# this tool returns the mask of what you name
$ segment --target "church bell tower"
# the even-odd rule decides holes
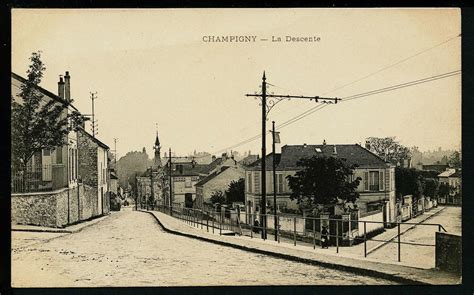
[[[161,161],[161,151],[160,153],[161,147],[159,139],[158,132],[157,130],[156,132],[156,137],[154,147],[153,147],[155,151],[154,154],[154,168],[159,168],[162,166]]]

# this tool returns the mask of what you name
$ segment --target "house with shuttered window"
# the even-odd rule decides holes
[[[272,165],[274,156],[276,163],[276,196],[277,210],[281,211],[285,208],[292,209],[298,209],[297,201],[290,199],[291,191],[288,184],[287,175],[293,175],[302,168],[297,166],[297,161],[302,158],[309,158],[313,156],[329,157],[333,156],[346,159],[348,165],[357,165],[352,178],[360,177],[362,179],[357,190],[360,195],[357,203],[359,210],[359,214],[361,218],[380,213],[388,223],[396,220],[395,181],[395,167],[373,153],[358,144],[324,145],[286,145],[281,147],[281,151],[276,153],[267,155],[265,159],[266,163],[266,180],[267,204],[268,208],[273,208],[273,186]],[[245,176],[245,197],[246,212],[254,214],[260,212],[261,202],[261,159],[246,167]]]

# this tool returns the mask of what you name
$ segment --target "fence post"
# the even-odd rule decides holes
[[[438,224],[438,231],[441,232],[441,226],[442,225]]]
[[[212,232],[214,235],[214,225],[215,215],[213,212],[212,226]]]
[[[367,248],[366,239],[367,241],[366,234],[366,223],[364,220],[364,257],[367,257]]]
[[[397,228],[398,226],[398,262],[401,262],[401,250],[400,246],[401,248],[400,241],[400,224],[399,222]]]
[[[252,213],[250,213],[250,221],[251,233],[250,234],[252,239],[253,237],[253,224]]]
[[[280,234],[281,236],[280,229],[280,224],[279,220],[280,216],[277,216],[277,240],[279,244],[280,242]]]
[[[339,237],[338,239],[339,234],[339,230],[338,229],[339,225],[339,221],[340,220],[336,219],[336,253],[339,253]]]
[[[200,209],[201,224],[201,229],[203,229],[203,213]]]
[[[294,217],[294,246],[296,246],[296,217]]]
[[[315,249],[315,238],[316,234],[315,229],[315,219],[313,219],[313,249]]]
[[[219,221],[219,231],[221,236],[222,234],[222,210],[219,215],[220,216]]]
[[[206,217],[206,220],[207,232],[209,232],[209,217]]]

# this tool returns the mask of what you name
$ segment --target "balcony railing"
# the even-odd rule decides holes
[[[43,166],[28,167],[26,171],[18,170],[20,169],[12,169],[11,174],[11,193],[21,193],[38,192],[51,191],[62,188],[67,187],[67,171],[65,165],[41,165]]]

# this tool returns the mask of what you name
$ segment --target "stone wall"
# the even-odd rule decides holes
[[[98,174],[97,159],[98,155],[97,153],[98,145],[90,139],[88,135],[84,134],[85,131],[80,130],[78,133],[78,151],[79,171],[79,175],[83,183],[89,186],[93,187],[97,187],[98,183]]]
[[[62,207],[60,204],[58,207],[58,200],[64,199],[67,200],[67,189],[58,190],[58,191],[43,193],[13,194],[11,198],[11,216],[12,224],[38,225],[52,227],[59,227],[64,226],[67,222],[67,214],[66,217],[66,222],[62,215],[58,213],[58,208]]]
[[[436,245],[435,250],[436,268],[440,268],[438,269],[451,272],[461,273],[462,269],[462,237],[459,235],[455,235],[442,232],[436,232]]]
[[[11,216],[12,224],[16,224],[33,225],[51,227],[62,227],[95,217],[102,214],[98,210],[98,198],[97,189],[81,184],[76,187],[59,190],[52,192],[17,194],[12,195],[11,200]],[[109,213],[110,203],[108,198],[104,198],[104,213]]]

